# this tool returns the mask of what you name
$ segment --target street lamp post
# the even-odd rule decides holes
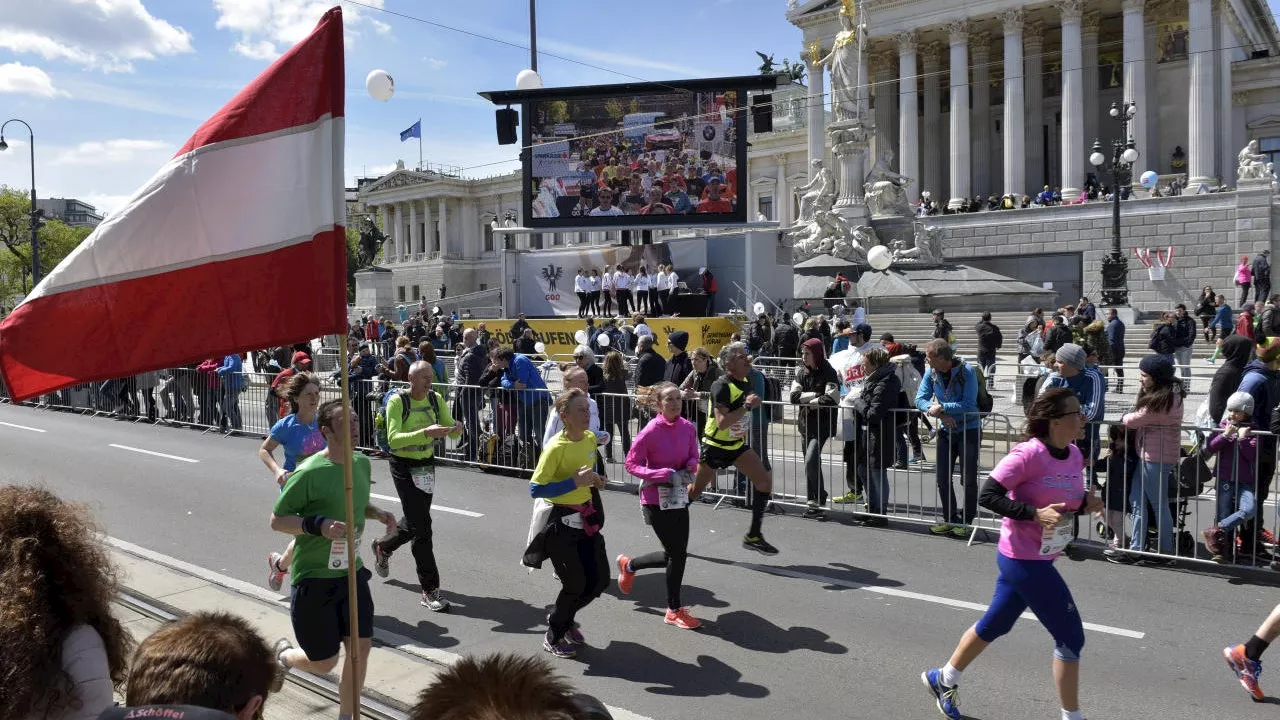
[[[1136,113],[1136,104],[1126,101],[1122,106],[1113,102],[1109,115],[1121,124],[1121,138],[1113,141],[1113,151],[1109,166],[1100,140],[1095,140],[1089,160],[1098,171],[1109,170],[1113,179],[1112,250],[1102,258],[1102,288],[1101,299],[1104,306],[1127,306],[1129,301],[1127,282],[1128,266],[1127,255],[1122,251],[1120,229],[1120,209],[1121,187],[1132,185],[1132,166],[1140,156],[1129,134],[1129,124]]]
[[[34,134],[29,124],[22,120],[14,118],[7,121],[0,127],[0,151],[7,150],[8,146],[4,139],[4,129],[9,123],[18,122],[25,126],[29,132],[30,142],[31,183],[30,196],[30,212],[29,212],[32,272],[32,289],[40,281],[39,250],[38,246],[39,214],[37,208],[36,188],[35,183]]]

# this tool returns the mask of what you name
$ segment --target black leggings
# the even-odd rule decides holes
[[[663,510],[654,505],[644,505],[643,510],[646,519],[652,527],[663,548],[662,552],[654,552],[631,559],[631,569],[635,571],[654,568],[666,568],[667,606],[671,611],[681,609],[681,590],[687,559],[687,547],[690,534],[690,520],[688,508]]]
[[[602,315],[606,317],[611,316],[613,309],[614,295],[612,291],[604,291],[602,299]]]
[[[600,291],[591,291],[589,294],[589,302],[590,310],[593,315],[599,315],[599,309]]]
[[[603,535],[598,532],[590,536],[581,531],[559,524],[547,532],[547,551],[556,574],[560,579],[562,587],[556,598],[549,624],[553,642],[558,642],[575,623],[576,613],[602,594],[612,580]]]
[[[590,302],[589,293],[583,292],[577,292],[580,301],[580,305],[578,311],[578,317],[582,318],[587,316]]]

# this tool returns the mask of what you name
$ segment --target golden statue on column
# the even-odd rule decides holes
[[[865,62],[866,27],[860,16],[862,11],[855,0],[842,0],[842,6],[839,14],[842,30],[835,36],[830,53],[818,60],[818,64],[828,69],[832,79],[832,99],[836,121],[864,121],[867,115],[869,94],[864,86],[862,66]]]

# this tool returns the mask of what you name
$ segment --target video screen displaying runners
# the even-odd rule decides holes
[[[525,107],[532,147],[526,162],[526,213],[530,226],[636,225],[704,224],[738,222],[745,220],[745,173],[739,181],[740,163],[745,161],[744,133],[738,90],[688,91],[583,97],[532,102]]]

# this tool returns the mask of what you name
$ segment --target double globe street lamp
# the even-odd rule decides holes
[[[1102,286],[1101,299],[1104,306],[1127,306],[1129,301],[1127,284],[1128,260],[1121,247],[1120,218],[1121,187],[1130,187],[1133,177],[1133,166],[1139,158],[1139,154],[1129,133],[1129,125],[1136,114],[1137,108],[1135,103],[1125,101],[1122,105],[1113,102],[1108,115],[1119,121],[1121,128],[1120,139],[1112,141],[1113,150],[1109,165],[1100,140],[1095,140],[1089,160],[1100,173],[1105,170],[1111,172],[1113,197],[1112,228],[1112,249],[1102,260]]]
[[[31,187],[30,192],[30,212],[29,210],[32,277],[32,289],[39,283],[40,277],[39,249],[38,244],[38,232],[41,224],[40,215],[37,209],[35,174],[34,145],[34,134],[30,125],[23,120],[14,118],[7,121],[0,127],[0,151],[7,151],[8,145],[4,138],[4,129],[9,123],[18,122],[25,126],[29,132],[30,140]]]

